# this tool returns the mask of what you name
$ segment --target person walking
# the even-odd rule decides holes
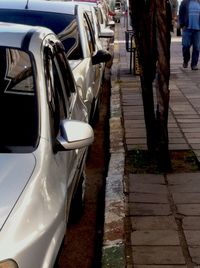
[[[193,70],[198,70],[198,63],[200,48],[200,0],[182,0],[179,10],[179,22],[180,26],[182,29],[182,44],[183,64],[183,68],[187,68],[190,60],[190,50],[192,46],[191,68]]]

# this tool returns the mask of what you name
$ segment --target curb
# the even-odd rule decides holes
[[[114,57],[112,68],[111,83],[110,113],[109,125],[110,129],[110,158],[107,177],[106,179],[105,200],[105,209],[104,230],[102,250],[102,257],[101,262],[102,268],[110,267],[121,268],[126,267],[125,248],[125,231],[124,227],[125,209],[125,198],[123,188],[124,169],[125,159],[125,153],[123,137],[124,137],[124,132],[122,124],[121,98],[120,95],[120,84],[118,79],[119,67],[119,48],[116,42],[114,45],[114,55],[116,52],[116,58]],[[114,40],[118,40],[116,36]]]

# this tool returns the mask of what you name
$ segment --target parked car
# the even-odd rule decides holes
[[[113,18],[114,13],[111,8],[112,4],[112,1],[103,0],[97,1],[99,0],[95,1],[99,6],[102,11],[104,18],[105,21],[107,26],[112,27],[116,26],[115,25],[115,21],[114,23]],[[111,3],[108,3],[109,2]]]
[[[100,2],[98,3],[99,11],[98,15],[101,27],[101,29],[104,29],[105,27],[109,27],[113,28],[115,26],[115,22],[111,19],[109,13],[107,13],[106,9],[105,11],[105,6]]]
[[[121,1],[117,1],[116,0],[115,5],[114,14],[115,12],[114,18],[113,16],[114,21],[119,23],[122,15],[123,14]]]
[[[114,31],[106,24],[106,20],[104,23],[104,18],[102,14],[102,12],[103,12],[97,2],[91,2],[80,0],[79,1],[75,0],[78,5],[83,5],[90,19],[94,32],[95,38],[97,45],[98,48],[101,49],[109,50],[109,45],[111,41],[111,38],[113,41],[114,37]]]
[[[87,107],[90,120],[93,118],[100,93],[102,66],[100,63],[109,61],[111,58],[110,52],[98,48],[96,44],[93,30],[90,23],[88,23],[83,6],[78,5],[74,2],[35,0],[17,0],[13,2],[12,0],[0,0],[0,20],[6,22],[12,22],[32,25],[43,26],[49,28],[54,31],[62,42],[65,48],[66,54],[69,60],[78,88]]]
[[[65,233],[70,208],[73,197],[80,201],[82,197],[81,189],[86,155],[88,146],[92,143],[94,138],[92,128],[87,122],[87,109],[79,97],[72,74],[64,53],[64,47],[53,32],[46,28],[4,23],[0,23],[0,59],[1,63],[0,74],[0,119],[1,123],[0,140],[0,246],[0,267],[18,268],[53,267],[58,252]],[[76,195],[77,191],[81,196]]]

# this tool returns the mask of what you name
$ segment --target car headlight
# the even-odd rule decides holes
[[[12,260],[6,260],[4,261],[0,261],[0,268],[18,268],[18,265],[16,264],[17,263]]]

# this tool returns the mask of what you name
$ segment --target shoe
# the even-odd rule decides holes
[[[188,63],[184,62],[183,64],[183,68],[187,68],[188,67]]]
[[[196,66],[192,66],[191,69],[194,70],[198,70],[198,67]]]

